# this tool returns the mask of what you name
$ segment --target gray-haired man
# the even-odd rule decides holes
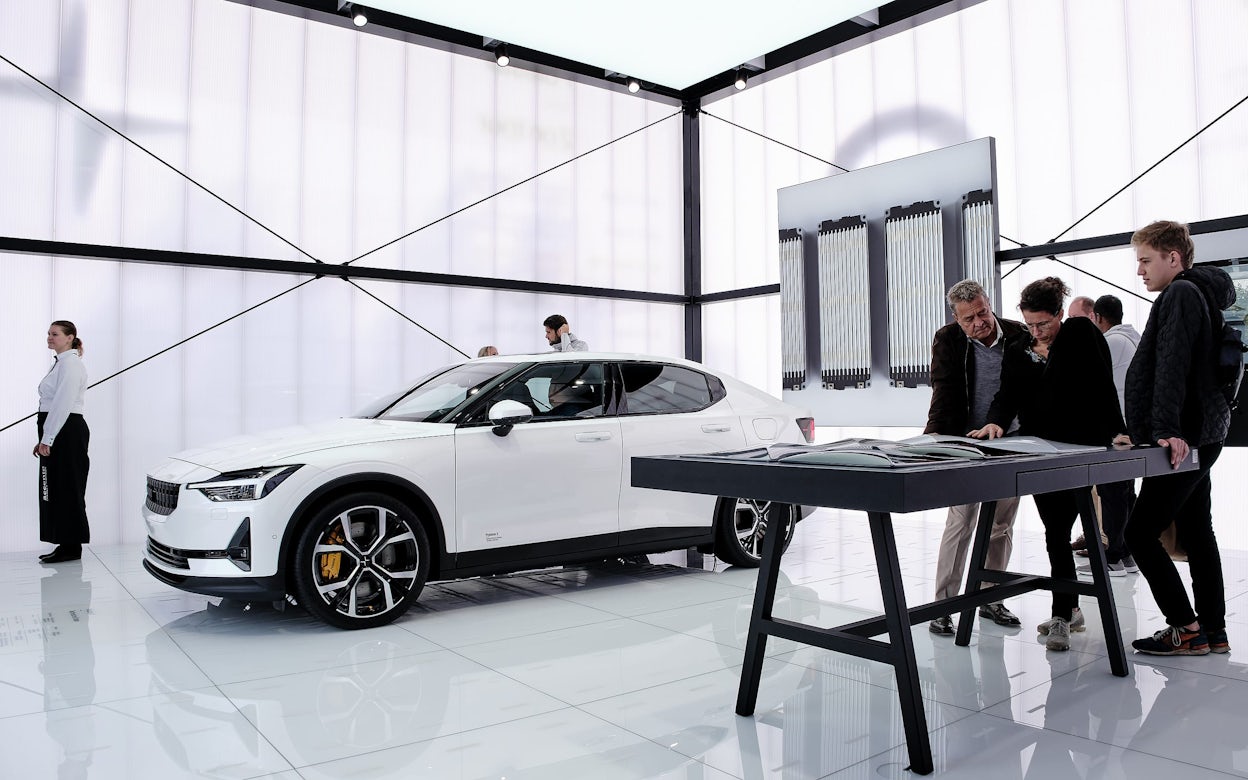
[[[925,433],[963,436],[986,423],[988,410],[1000,385],[1001,363],[1007,342],[1028,337],[1027,329],[1020,323],[995,317],[985,288],[973,280],[962,280],[949,289],[947,299],[955,321],[937,331],[932,342],[931,380],[933,391]],[[935,598],[942,599],[957,595],[961,588],[966,556],[978,514],[979,504],[950,507],[939,550]],[[1012,551],[1012,530],[1019,499],[1011,498],[997,502],[986,563],[988,569],[1004,570]],[[980,615],[1006,626],[1017,626],[1021,622],[1000,601],[980,607]],[[950,616],[933,619],[928,627],[933,634],[952,635],[955,630]]]

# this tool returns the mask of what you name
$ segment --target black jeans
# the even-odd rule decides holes
[[[1106,560],[1110,563],[1118,563],[1130,553],[1125,541],[1125,532],[1129,515],[1136,500],[1133,480],[1097,485],[1097,492],[1100,497],[1102,526],[1107,539]]]
[[[1055,579],[1076,580],[1076,569],[1073,552],[1070,545],[1070,534],[1078,514],[1078,490],[1064,490],[1055,492],[1034,495],[1034,500],[1045,530],[1045,539],[1051,570],[1051,576]],[[1070,620],[1079,600],[1077,594],[1052,592],[1052,616]],[[1098,537],[1094,534],[1091,543],[1096,543]]]
[[[1141,490],[1127,525],[1126,536],[1127,544],[1149,586],[1169,625],[1182,626],[1198,621],[1207,632],[1225,629],[1225,598],[1220,554],[1212,526],[1210,470],[1224,447],[1220,442],[1199,447],[1200,468],[1196,471],[1145,478],[1141,481]],[[1177,541],[1187,553],[1195,605],[1194,609],[1172,560],[1160,542],[1160,535],[1171,522],[1175,523]]]

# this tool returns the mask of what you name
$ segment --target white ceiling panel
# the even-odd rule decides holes
[[[371,7],[596,66],[670,88],[682,89],[878,7],[880,0],[775,0],[765,3],[743,0],[636,0],[617,4],[579,0],[539,0],[525,3],[514,0],[474,0],[454,2],[443,0],[368,0]]]

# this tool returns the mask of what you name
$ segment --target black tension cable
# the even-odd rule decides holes
[[[0,59],[98,123],[162,165],[173,171],[187,181],[279,240],[316,263],[323,263],[321,261],[228,201],[176,167],[167,162],[145,147],[93,113],[1,54]]]
[[[249,312],[321,278],[313,277],[257,303],[252,306],[177,342],[133,364],[119,370],[89,385],[87,389],[91,389],[115,378],[140,365],[176,348]],[[33,413],[0,428],[0,433],[36,416],[37,413]]]
[[[452,344],[428,329],[370,291],[366,289],[352,279],[344,277],[343,280],[379,303],[413,325],[419,328],[448,347],[466,358],[472,357]]]
[[[1210,121],[1169,152],[1163,156],[1069,226],[1047,243],[1054,243],[1101,208],[1137,182],[1172,156],[1238,107],[1248,101],[1248,94]],[[1031,258],[1025,258],[1009,271],[1002,275],[1003,279],[1026,264]],[[1064,263],[1078,272],[1093,275],[1086,271]],[[1057,260],[1054,256],[1048,254],[1047,259]],[[1135,293],[1130,293],[1142,297]]]
[[[379,251],[487,201],[591,154],[679,115],[682,113],[677,111],[604,143],[510,185],[505,188],[466,205],[347,261],[342,265],[349,265]]]
[[[1248,94],[1235,103],[1197,131],[1118,190],[1049,241],[1052,244],[1064,236],[1074,228],[1139,180],[1200,135],[1212,126],[1248,100]]]
[[[822,158],[774,138],[768,136],[759,132],[713,114],[699,107],[699,111],[707,116],[727,124],[741,130],[752,134],[806,156],[844,172],[849,172],[849,169],[843,167],[831,161]]]

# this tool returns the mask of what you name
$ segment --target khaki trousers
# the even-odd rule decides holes
[[[935,596],[937,600],[957,596],[961,591],[966,561],[981,504],[969,504],[950,507],[939,550]],[[1013,497],[997,501],[985,567],[992,570],[1005,570],[1012,551],[1012,529],[1017,513],[1019,498]]]

